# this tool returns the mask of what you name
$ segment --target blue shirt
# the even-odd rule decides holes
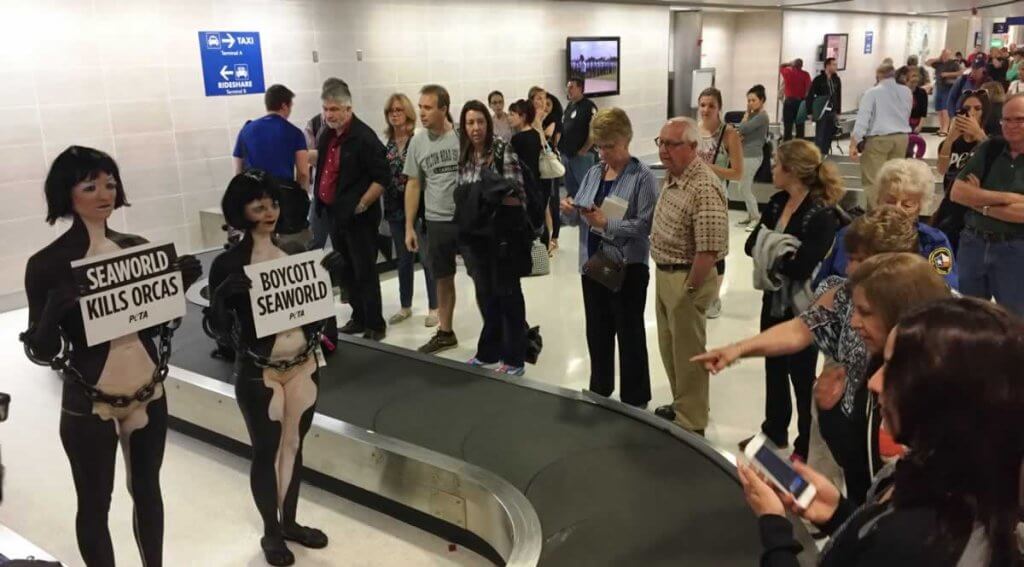
[[[950,88],[947,97],[947,108],[950,115],[954,116],[959,109],[959,100],[963,93],[968,90],[976,90],[980,88],[980,85],[974,83],[971,79],[970,74],[965,74],[957,79]]]
[[[856,140],[863,140],[867,137],[903,133],[909,133],[911,129],[909,123],[911,110],[913,105],[913,96],[909,88],[896,82],[894,78],[882,79],[876,86],[867,90],[861,99],[855,124],[852,135]]]
[[[657,196],[657,181],[651,169],[634,157],[629,162],[617,179],[613,180],[607,195],[617,197],[629,204],[622,219],[609,219],[602,236],[606,244],[620,249],[627,264],[647,264],[650,250],[650,233]],[[604,163],[598,163],[589,169],[582,180],[574,201],[582,207],[594,207],[601,188],[605,167]],[[562,214],[562,219],[565,224],[579,227],[579,266],[580,274],[589,257],[589,242],[590,228],[586,219],[575,209],[571,214]]]
[[[295,152],[307,149],[305,136],[302,131],[280,115],[271,113],[247,123],[239,133],[233,153],[234,157],[243,159],[245,167],[261,169],[282,180],[295,180]]]
[[[918,228],[920,247],[919,253],[922,257],[926,258],[936,271],[943,276],[946,282],[952,290],[958,290],[958,274],[951,246],[947,237],[941,230],[918,221]],[[830,254],[823,260],[819,271],[815,277],[812,287],[816,289],[826,279],[830,276],[847,277],[846,269],[848,261],[848,255],[845,249],[845,236],[849,227],[845,227],[837,234],[835,244]]]

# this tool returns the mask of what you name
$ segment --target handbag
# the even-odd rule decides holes
[[[551,148],[542,134],[538,132],[542,139],[543,148],[539,158],[539,174],[542,179],[557,179],[563,177],[566,171],[564,166],[556,153]]]
[[[532,267],[529,276],[537,276],[548,275],[550,272],[550,262],[547,247],[539,239],[535,239],[531,246],[531,253]]]
[[[613,247],[602,244],[600,249],[587,260],[583,267],[583,274],[613,292],[618,292],[622,288],[626,274],[626,265],[620,251]]]

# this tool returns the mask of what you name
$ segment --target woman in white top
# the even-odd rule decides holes
[[[738,132],[724,123],[721,117],[722,99],[721,92],[712,86],[701,92],[698,101],[699,106],[698,119],[700,128],[698,144],[698,156],[709,165],[715,174],[722,180],[722,191],[727,197],[726,186],[727,181],[740,181],[743,174],[743,151],[740,137]],[[721,311],[721,298],[719,297],[709,306],[706,317],[710,319],[718,318]],[[720,276],[724,275],[726,261],[722,260],[715,265]]]

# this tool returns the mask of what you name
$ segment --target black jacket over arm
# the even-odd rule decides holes
[[[355,215],[355,208],[372,183],[376,182],[386,188],[391,180],[390,172],[386,156],[386,149],[374,131],[357,117],[353,115],[348,131],[339,148],[340,153],[339,172],[334,202],[331,208],[337,227],[342,228],[356,222],[378,225],[382,214],[380,200],[375,201],[366,212],[360,215]],[[332,135],[321,135],[318,141],[318,155],[314,194],[319,187],[327,151]],[[317,206],[326,206],[318,200]]]

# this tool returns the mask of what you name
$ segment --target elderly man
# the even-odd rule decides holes
[[[315,206],[318,212],[329,211],[333,227],[330,235],[333,248],[345,258],[345,273],[343,277],[347,283],[352,314],[351,320],[339,330],[347,334],[362,333],[364,338],[379,340],[384,339],[386,326],[383,316],[379,275],[376,268],[378,227],[382,216],[380,198],[384,187],[391,179],[386,157],[386,151],[373,130],[354,115],[350,90],[344,83],[337,83],[324,90],[321,97],[324,121],[328,129],[319,138],[315,188]]]
[[[664,125],[657,140],[660,158],[668,173],[655,210],[651,233],[651,255],[656,265],[656,310],[660,353],[667,373],[674,400],[672,405],[658,408],[656,414],[703,436],[709,417],[709,374],[702,365],[689,362],[692,357],[704,352],[706,347],[706,311],[717,295],[718,275],[714,265],[728,253],[728,228],[727,205],[718,177],[697,154],[699,131],[697,123],[689,118],[674,118]]]
[[[882,65],[877,70],[878,84],[866,91],[861,100],[854,128],[851,135],[849,155],[856,160],[860,156],[862,186],[869,211],[876,203],[875,181],[879,170],[886,161],[905,157],[911,129],[909,122],[914,99],[910,89],[895,81],[895,70],[892,65]],[[864,144],[862,156],[858,146],[862,140]]]
[[[951,189],[951,200],[970,208],[965,217],[966,227],[962,233],[958,255],[960,266],[960,291],[966,295],[995,300],[1018,315],[1024,315],[1024,237],[1024,159],[1024,94],[1010,96],[1004,105],[1002,123],[1003,138],[994,138],[982,143],[959,174]]]

